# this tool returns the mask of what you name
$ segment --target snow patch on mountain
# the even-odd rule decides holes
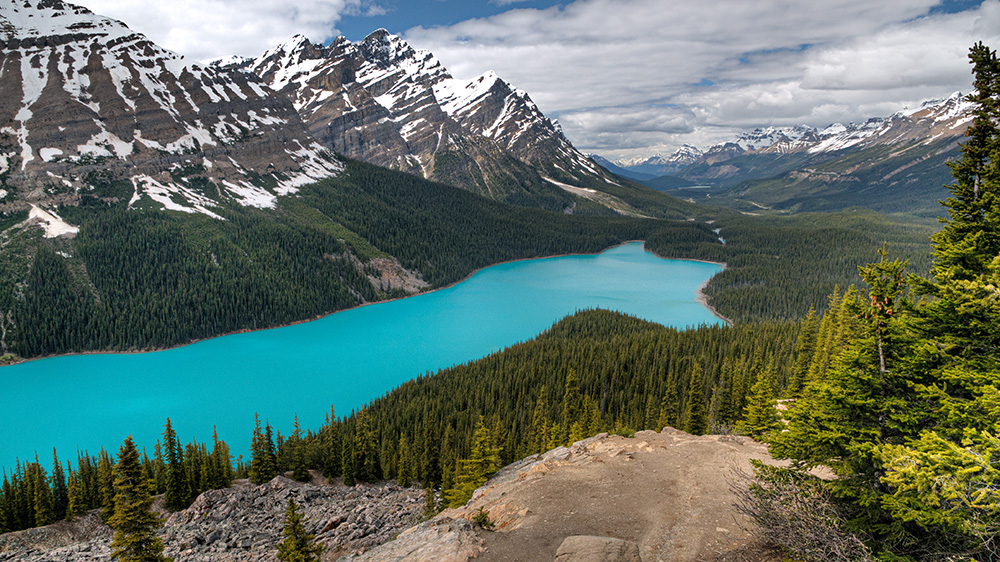
[[[71,236],[79,233],[79,227],[71,225],[66,222],[53,211],[48,211],[32,204],[30,208],[28,220],[36,223],[44,229],[44,238],[54,238],[62,236]]]

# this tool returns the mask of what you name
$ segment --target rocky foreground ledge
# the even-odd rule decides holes
[[[643,431],[630,438],[603,434],[506,466],[477,491],[466,507],[446,510],[429,521],[417,524],[423,508],[423,490],[388,483],[347,487],[327,484],[318,474],[312,483],[301,484],[280,476],[259,487],[240,480],[233,488],[203,493],[189,508],[170,515],[161,533],[168,554],[177,562],[274,562],[288,497],[302,506],[308,528],[326,547],[322,560],[330,562],[528,562],[655,562],[735,561],[756,562],[774,559],[744,529],[749,523],[735,513],[729,485],[735,468],[749,471],[751,459],[770,460],[765,447],[748,438],[728,436],[694,436],[668,428],[661,432]],[[0,536],[0,561],[109,561],[111,531],[90,514],[75,521]],[[492,531],[473,521],[485,514]]]
[[[237,481],[230,489],[209,491],[200,495],[191,506],[168,516],[160,533],[165,545],[165,554],[178,562],[259,562],[276,560],[276,546],[282,539],[282,527],[288,499],[292,498],[299,504],[306,519],[307,530],[326,546],[327,558],[334,559],[340,554],[364,551],[388,541],[418,521],[423,509],[424,491],[413,488],[402,488],[393,483],[349,487],[322,483],[325,479],[318,475],[312,483],[300,483],[280,476],[263,485],[255,486],[245,480]],[[0,561],[37,562],[105,562],[110,560],[112,530],[100,522],[96,513],[89,513],[71,522],[62,522],[42,528],[0,535]]]

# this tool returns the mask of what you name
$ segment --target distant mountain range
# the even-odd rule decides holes
[[[713,146],[702,152],[692,147],[684,146],[668,158],[657,156],[641,161],[615,162],[624,172],[669,176],[695,184],[712,186],[718,189],[710,193],[714,201],[725,200],[748,209],[766,207],[789,211],[833,210],[856,205],[889,212],[899,211],[932,214],[939,211],[938,199],[948,196],[943,186],[951,181],[947,161],[958,156],[958,144],[971,121],[971,104],[957,93],[948,98],[928,101],[917,108],[901,111],[885,118],[872,118],[862,123],[834,124],[822,130],[803,126],[758,128],[741,134],[734,140]]]

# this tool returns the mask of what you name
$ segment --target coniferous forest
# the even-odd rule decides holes
[[[957,163],[941,231],[863,211],[787,217],[746,217],[711,208],[686,221],[565,216],[486,202],[470,194],[354,162],[345,177],[316,185],[283,206],[278,221],[253,210],[229,209],[224,220],[132,211],[98,202],[93,208],[61,211],[82,225],[71,260],[48,242],[25,240],[21,248],[36,254],[29,270],[5,274],[0,295],[9,324],[4,348],[26,357],[82,349],[128,349],[172,345],[219,332],[271,325],[394,295],[377,291],[357,264],[388,254],[435,286],[457,281],[478,267],[520,257],[598,250],[624,240],[641,238],[659,255],[724,261],[729,267],[707,287],[711,304],[736,323],[681,331],[602,310],[578,312],[534,339],[470,363],[418,377],[355,412],[330,413],[325,425],[282,436],[257,418],[249,457],[235,459],[223,440],[183,445],[168,419],[150,458],[127,439],[117,461],[107,452],[77,454],[76,463],[34,459],[5,471],[0,497],[0,532],[34,527],[99,507],[106,521],[120,520],[130,493],[122,474],[141,474],[170,510],[183,509],[200,491],[227,486],[237,477],[261,484],[283,472],[304,480],[312,469],[349,484],[390,479],[428,489],[428,512],[463,503],[490,474],[508,462],[604,431],[626,434],[670,425],[695,434],[733,432],[760,438],[792,466],[778,470],[761,465],[744,495],[743,509],[774,529],[807,519],[825,532],[780,545],[802,559],[823,559],[844,536],[853,560],[993,560],[1000,556],[1000,394],[1000,124],[1000,59],[980,42],[969,51],[976,79],[975,117]],[[789,493],[808,499],[802,511],[775,519]],[[836,478],[818,479],[808,469],[831,468]],[[778,419],[775,403],[788,400],[787,420]],[[17,274],[25,276],[23,299],[14,288]]]

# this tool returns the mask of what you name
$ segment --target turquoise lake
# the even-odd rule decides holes
[[[635,241],[598,254],[556,257],[508,263],[490,267],[451,287],[400,300],[361,307],[293,326],[224,336],[169,350],[137,354],[96,354],[49,358],[0,368],[0,466],[11,468],[16,458],[27,459],[37,454],[48,471],[54,445],[62,461],[75,460],[78,448],[96,454],[102,445],[113,453],[129,433],[152,456],[152,446],[161,435],[168,416],[182,441],[210,442],[214,425],[235,455],[248,451],[255,412],[287,436],[297,412],[303,429],[320,427],[332,405],[341,416],[421,374],[471,361],[540,334],[558,320],[581,309],[598,308],[617,310],[669,326],[686,327],[722,322],[708,308],[696,302],[697,289],[722,268],[714,264],[657,258]]]

